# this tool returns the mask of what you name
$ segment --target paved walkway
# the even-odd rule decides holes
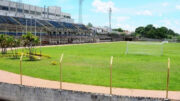
[[[130,96],[150,97],[163,98],[165,98],[165,91],[147,90],[130,89],[120,88],[113,88],[113,94],[117,95]],[[64,82],[62,87],[64,88],[62,89],[69,90],[80,91],[96,93],[100,93],[109,94],[109,88],[107,87],[95,86],[79,84],[67,83]],[[59,89],[59,82],[55,81],[45,80],[31,77],[25,76],[23,76],[23,85],[39,87],[52,88]],[[14,84],[20,84],[20,76],[17,74],[12,73],[0,70],[0,82],[4,82]],[[169,98],[173,99],[180,100],[180,91],[170,91],[169,94]]]

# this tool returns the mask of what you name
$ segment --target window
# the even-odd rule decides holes
[[[47,12],[43,12],[43,14],[47,14]]]
[[[30,11],[30,14],[35,14],[35,11]]]
[[[41,13],[39,12],[35,13],[38,15],[41,15]]]
[[[29,13],[29,11],[28,10],[24,10],[24,13]]]
[[[72,18],[70,16],[66,16],[66,18]]]
[[[16,11],[16,8],[12,8],[11,6],[10,11]]]
[[[18,12],[22,13],[22,9],[17,9],[17,13]]]
[[[0,10],[4,10],[8,11],[10,9],[8,7],[4,6],[0,6]]]
[[[2,10],[4,10],[8,11],[9,10],[8,7],[4,7],[6,6],[2,7]]]
[[[56,15],[52,13],[51,13],[48,14],[54,16]]]

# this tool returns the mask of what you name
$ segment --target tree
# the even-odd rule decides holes
[[[1,34],[0,37],[0,46],[2,50],[1,51],[2,54],[6,54],[7,53],[7,49],[9,45],[8,40],[8,35]]]
[[[137,29],[136,27],[135,33],[138,34],[143,37],[145,36],[145,28],[143,27],[138,27]]]
[[[168,34],[168,29],[165,27],[159,27],[161,28],[157,28],[156,35],[157,35],[156,38],[159,39],[163,39],[168,37],[167,34],[168,36],[167,32]]]
[[[13,36],[7,36],[7,44],[10,49],[11,47],[11,51],[13,55],[13,49],[12,49],[14,44],[14,40],[15,40]]]
[[[29,31],[28,33],[22,36],[23,45],[26,47],[28,47],[29,52],[29,56],[30,60],[33,60],[32,54],[33,56],[33,50],[34,46],[38,44],[39,42],[39,38],[31,33]]]
[[[113,31],[123,32],[125,31],[121,28],[116,28],[118,29],[113,29]]]
[[[151,24],[148,25],[144,27],[140,27],[136,28],[135,33],[138,34],[143,37],[157,39],[162,39],[166,38],[170,39],[174,36],[178,36],[179,35],[172,30],[165,27],[155,28],[157,27],[155,27]]]
[[[89,22],[87,26],[89,27],[93,27],[93,25]]]
[[[153,25],[149,24],[151,25],[147,25],[145,28],[145,37],[151,38],[155,38],[155,35],[156,29]]]
[[[17,46],[18,48],[21,44],[21,40],[19,39],[14,39],[13,43],[13,47],[15,52],[13,53],[15,54],[14,57],[17,58],[18,57],[18,53]]]

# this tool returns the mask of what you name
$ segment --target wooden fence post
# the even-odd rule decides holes
[[[64,54],[62,54],[60,58],[60,89],[62,89],[62,62]]]
[[[23,54],[22,52],[20,59],[20,83],[22,86],[22,64]]]
[[[167,75],[167,79],[166,92],[166,99],[168,99],[168,93],[169,87],[169,83],[170,71],[170,58],[168,58],[168,64]]]
[[[111,56],[110,65],[110,95],[112,95],[112,66],[113,60],[113,56]]]

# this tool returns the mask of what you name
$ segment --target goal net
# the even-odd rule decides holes
[[[135,54],[150,55],[163,55],[163,48],[165,43],[169,43],[166,41],[162,41],[164,42],[127,42],[126,47],[126,54]]]

